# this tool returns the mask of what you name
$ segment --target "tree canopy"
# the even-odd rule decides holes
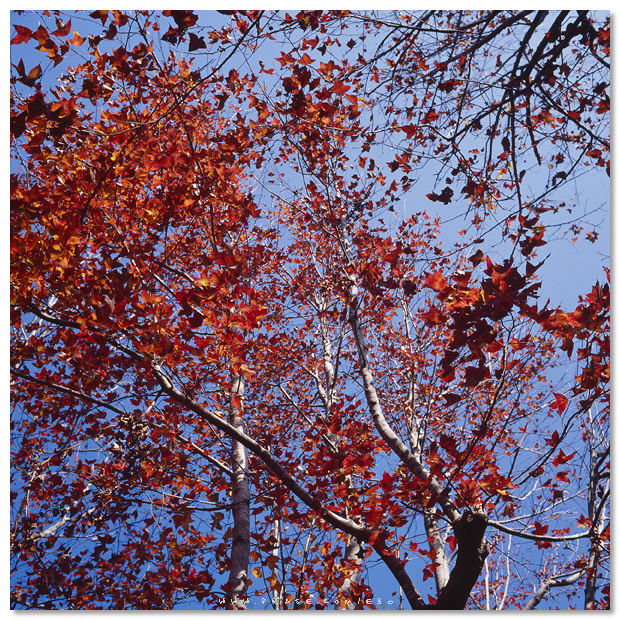
[[[582,11],[111,11],[11,13],[11,606],[51,609],[460,609],[605,608],[609,606],[609,264],[610,42],[609,13]],[[569,245],[573,264],[558,259]]]

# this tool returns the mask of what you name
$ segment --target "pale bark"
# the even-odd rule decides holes
[[[368,354],[357,311],[359,302],[357,286],[351,275],[349,320],[357,344],[360,367],[366,398],[375,426],[384,440],[412,473],[426,482],[454,529],[458,544],[457,559],[446,584],[439,593],[435,609],[464,609],[473,587],[478,579],[488,553],[484,538],[487,521],[486,513],[467,510],[461,515],[447,494],[442,489],[437,481],[416,457],[407,448],[390,427],[383,414],[370,368]],[[414,609],[425,607],[420,598],[417,608],[412,605]],[[411,593],[405,592],[411,603]],[[403,572],[403,567],[398,563]]]
[[[524,608],[526,610],[532,610],[540,603],[551,587],[559,587],[571,585],[577,581],[582,575],[581,571],[577,571],[570,574],[560,576],[552,577],[544,581],[533,597],[528,602]]]
[[[274,590],[274,595],[272,601],[274,610],[280,610],[282,606],[283,596],[283,584],[284,574],[281,579],[278,573],[278,568],[275,562],[272,571],[272,576],[280,586]],[[271,553],[274,558],[279,558],[281,541],[281,532],[280,534],[281,524],[280,519],[274,517],[273,534],[275,544]]]
[[[330,419],[335,396],[338,356],[333,360],[332,344],[329,333],[329,327],[322,313],[328,308],[322,293],[318,292],[315,295],[316,308],[319,315],[319,331],[323,352],[324,386],[321,382],[318,374],[311,374],[315,380],[318,393],[323,404],[325,421]],[[352,586],[359,582],[361,566],[362,547],[359,540],[354,536],[348,535],[343,560],[348,574],[343,583],[338,589],[338,594],[335,606],[336,610],[340,608],[340,601],[345,601],[352,598]],[[334,454],[338,451],[340,444],[339,438],[327,429],[323,437],[326,444]],[[351,485],[351,477],[347,475],[345,481],[347,485]],[[348,602],[345,607],[350,609],[355,606]],[[344,515],[348,517],[346,510]]]
[[[358,350],[359,369],[363,384],[366,401],[372,417],[374,425],[380,435],[405,466],[417,477],[427,482],[428,487],[442,508],[450,522],[456,521],[461,515],[449,497],[419,459],[414,456],[389,425],[383,413],[379,398],[375,387],[373,375],[370,368],[369,357],[365,340],[358,314],[359,297],[358,288],[354,277],[350,275],[349,298],[349,321]]]
[[[349,321],[358,350],[359,367],[367,403],[376,429],[384,440],[405,466],[417,477],[425,481],[453,528],[458,542],[457,559],[446,584],[439,593],[435,609],[464,609],[471,592],[482,570],[488,551],[484,538],[487,522],[487,515],[483,512],[474,512],[467,509],[462,515],[435,478],[424,466],[419,457],[411,452],[395,433],[384,416],[370,366],[369,356],[358,312],[360,300],[355,276],[348,273],[349,285]],[[341,228],[341,242],[344,255],[348,264],[353,267],[350,242],[345,224]],[[420,598],[412,607],[416,609],[426,607]],[[414,596],[411,592],[404,591],[410,602]],[[404,571],[404,567],[397,560],[400,570]],[[390,561],[383,557],[386,564]]]
[[[344,606],[347,609],[354,609],[356,605],[352,602],[355,597],[351,588],[358,584],[362,566],[362,559],[363,549],[356,537],[348,536],[344,556],[344,562],[348,575],[338,590],[338,601],[335,606],[338,609],[342,608],[342,602],[346,602]]]
[[[229,606],[234,609],[245,609],[247,593],[250,546],[250,495],[248,473],[248,460],[245,446],[237,438],[232,438],[231,460],[232,478],[232,512],[234,524],[231,551],[231,559],[229,583]],[[243,433],[242,409],[234,404],[233,398],[243,398],[244,388],[244,378],[240,375],[233,375],[232,379],[231,402],[229,417],[230,426]]]
[[[233,439],[237,440],[259,458],[294,495],[332,526],[369,544],[375,549],[400,585],[405,593],[413,609],[423,608],[424,604],[413,583],[400,562],[394,555],[386,550],[380,532],[361,526],[349,519],[344,518],[327,508],[316,498],[302,487],[292,475],[288,473],[276,459],[262,446],[240,429],[235,427],[215,413],[208,410],[176,387],[168,376],[157,363],[152,362],[151,367],[154,375],[165,394],[201,417]]]
[[[597,496],[601,489],[602,469],[609,454],[609,448],[598,453],[592,449],[590,478],[588,489],[588,516],[592,524],[590,532],[591,538],[591,546],[587,564],[584,609],[588,610],[595,609],[598,572],[601,551],[600,538],[603,529],[602,525],[605,520],[605,506],[607,494],[597,501]],[[607,488],[609,483],[608,477],[605,481]]]
[[[449,577],[449,564],[445,552],[445,544],[441,536],[437,523],[437,518],[433,509],[424,509],[424,524],[430,548],[434,555],[433,560],[435,567],[434,576],[438,595],[447,584]]]

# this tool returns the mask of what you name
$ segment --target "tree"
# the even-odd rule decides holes
[[[570,238],[583,254],[599,235],[596,212],[580,213],[574,182],[606,184],[609,171],[609,15],[582,11],[379,12],[331,11],[113,12],[71,13],[13,14],[13,55],[11,86],[12,603],[15,608],[121,609],[389,607],[399,595],[411,609],[568,607],[583,589],[586,609],[609,606],[609,283],[597,273],[577,302],[545,299],[547,280],[567,275],[550,269],[542,253]]]

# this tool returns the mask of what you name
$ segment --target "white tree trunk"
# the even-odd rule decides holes
[[[248,583],[248,577],[250,546],[250,496],[248,474],[248,461],[246,447],[233,437],[231,454],[232,482],[232,512],[234,520],[229,584],[230,607],[234,609],[245,609]],[[243,397],[244,389],[244,381],[242,375],[233,375],[232,379],[231,402],[229,417],[230,424],[240,432],[244,432],[242,416],[242,407],[238,401]]]

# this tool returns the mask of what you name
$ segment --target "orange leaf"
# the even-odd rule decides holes
[[[561,394],[554,393],[555,401],[549,405],[551,409],[557,409],[558,414],[562,414],[566,409],[568,405],[568,401],[567,397]]]
[[[81,37],[75,29],[73,39],[66,41],[69,43],[77,46],[81,46],[86,40],[86,37]]]
[[[333,93],[337,94],[338,95],[342,95],[347,92],[350,88],[351,87],[347,85],[342,82],[338,81],[339,82],[334,83],[331,89]]]
[[[425,280],[426,285],[432,289],[438,292],[442,292],[447,288],[448,284],[446,279],[444,275],[439,271],[435,271],[427,276]]]

